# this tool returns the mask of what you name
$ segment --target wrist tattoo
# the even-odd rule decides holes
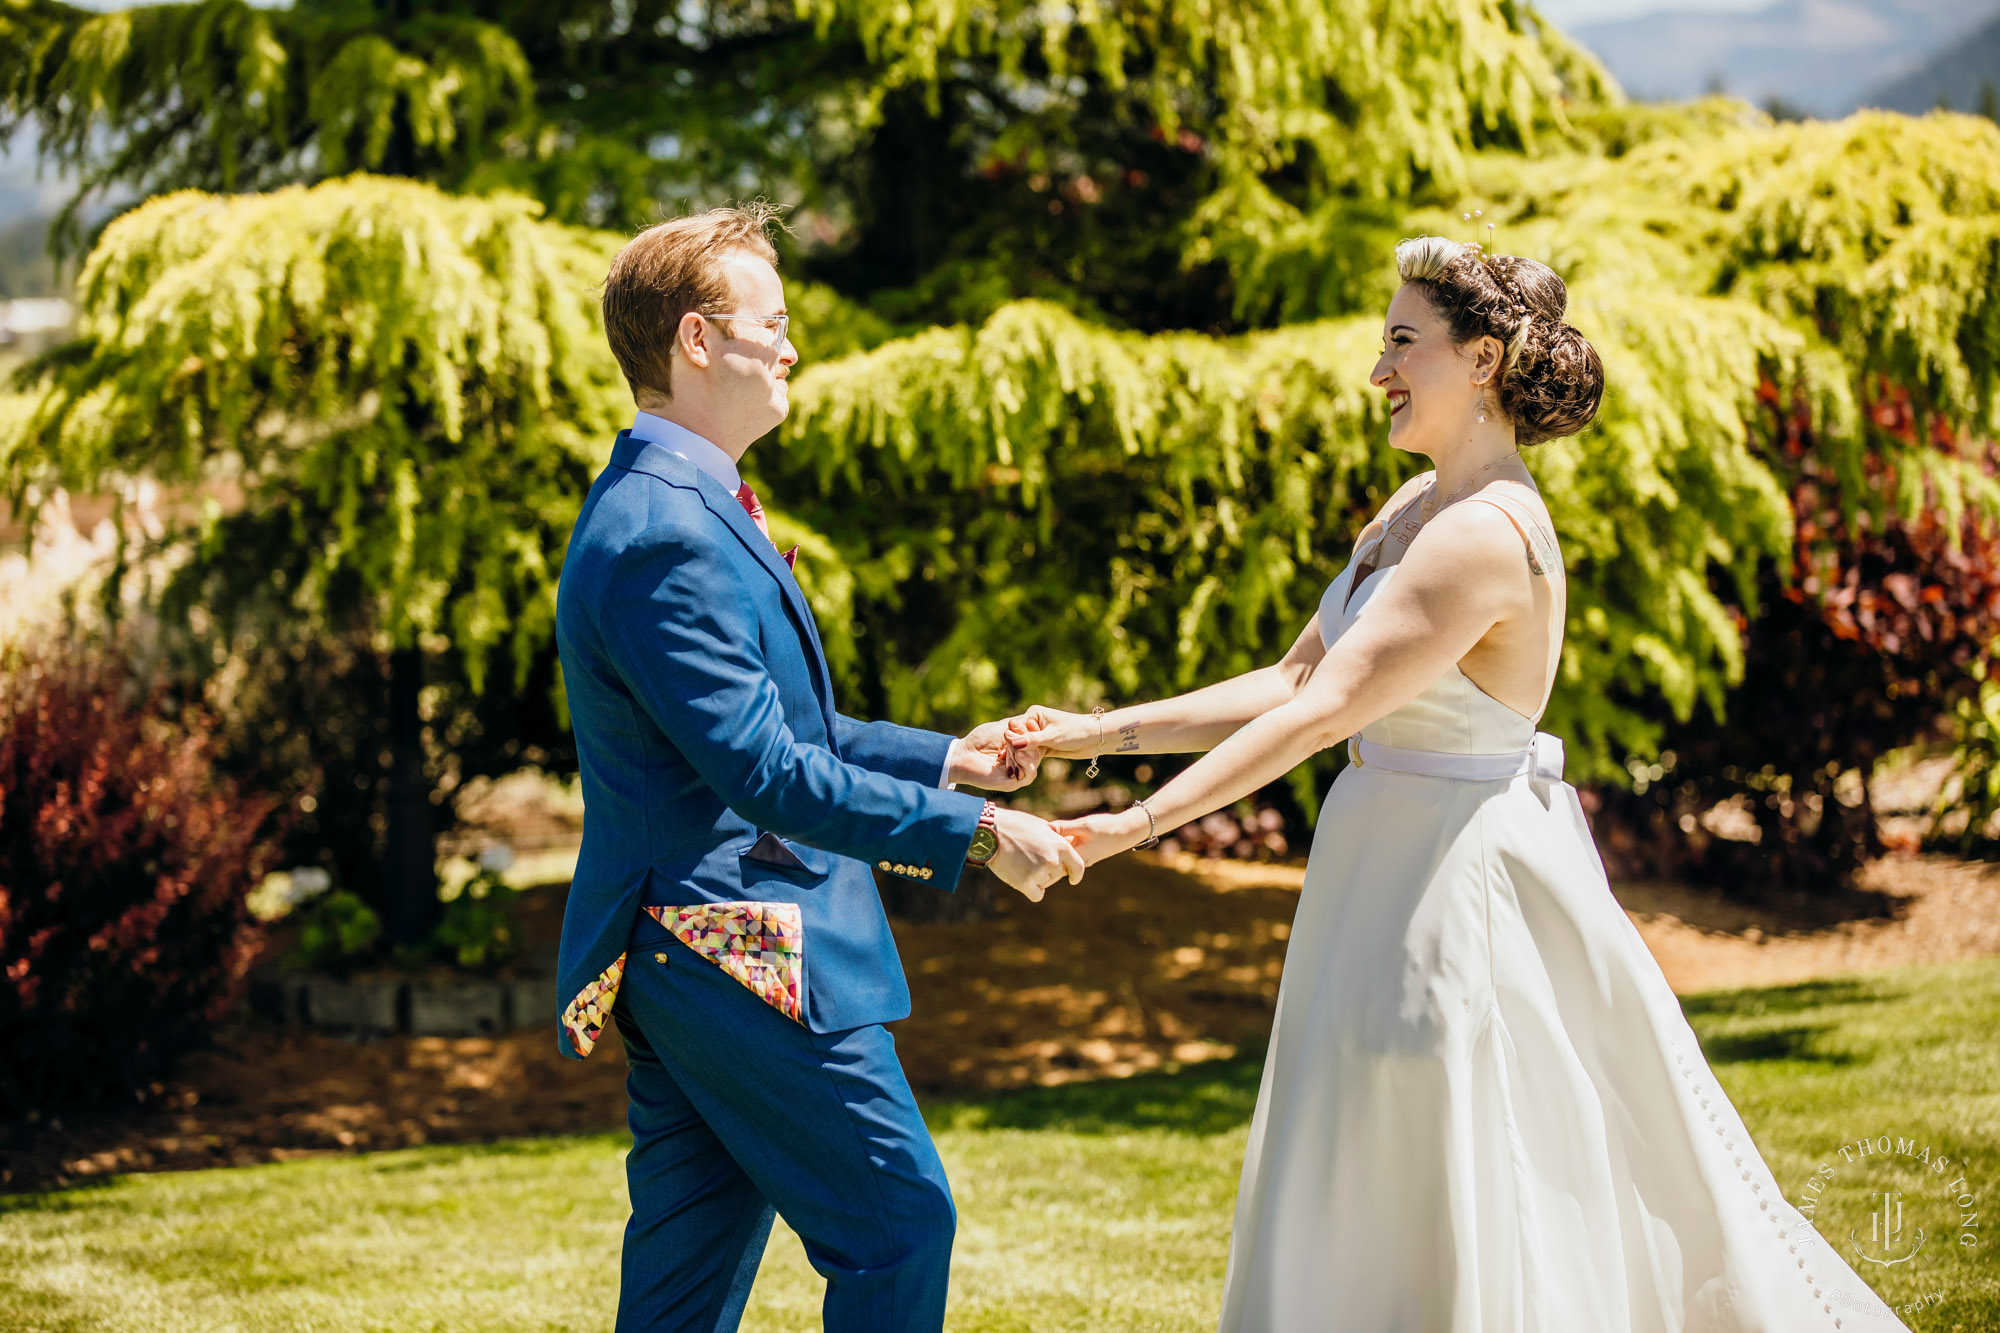
[[[1135,722],[1123,725],[1119,729],[1120,740],[1114,752],[1118,753],[1127,753],[1137,751],[1140,745],[1139,734],[1141,725]]]

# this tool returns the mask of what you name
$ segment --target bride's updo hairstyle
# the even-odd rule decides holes
[[[1444,323],[1455,346],[1489,334],[1506,345],[1497,385],[1500,408],[1514,424],[1519,446],[1536,444],[1578,432],[1595,417],[1603,392],[1603,370],[1598,354],[1580,332],[1562,320],[1567,304],[1566,285],[1552,269],[1534,260],[1513,256],[1486,257],[1479,248],[1433,235],[1402,240],[1395,252],[1400,279],[1420,289]]]

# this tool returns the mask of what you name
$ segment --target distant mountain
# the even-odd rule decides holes
[[[58,295],[58,276],[47,249],[48,217],[28,214],[0,224],[0,301]]]
[[[1931,110],[1942,98],[1946,105],[1961,111],[1983,111],[1982,101],[1988,94],[2000,100],[2000,11],[1992,19],[1972,33],[1949,44],[1916,70],[1877,85],[1861,99],[1863,104],[1913,113]]]
[[[1846,115],[1876,88],[1922,67],[1927,59],[1974,28],[1994,12],[1996,0],[1780,0],[1766,8],[1749,12],[1660,11],[1629,19],[1576,25],[1570,34],[1599,55],[1631,96],[1646,99],[1683,99],[1717,88],[1761,105],[1775,98],[1814,115]]]
[[[23,135],[10,154],[0,142],[0,300],[45,296],[55,293],[57,276],[46,252],[47,224],[62,201],[59,185],[47,179],[36,181],[32,142]]]

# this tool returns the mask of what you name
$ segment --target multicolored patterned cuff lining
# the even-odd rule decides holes
[[[624,974],[627,956],[621,953],[616,960],[574,998],[562,1013],[561,1024],[569,1033],[579,1056],[589,1056],[610,1017]]]
[[[803,1025],[803,932],[801,908],[793,902],[730,902],[679,907],[645,907],[646,911],[692,950],[715,963],[759,998]]]

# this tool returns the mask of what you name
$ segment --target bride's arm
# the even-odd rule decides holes
[[[1012,724],[1011,738],[1017,746],[1032,747],[1048,757],[1081,759],[1113,754],[1191,753],[1210,750],[1245,724],[1295,696],[1323,654],[1317,612],[1281,661],[1175,697],[1108,711],[1101,718],[1040,707],[1031,708]]]
[[[1462,505],[1440,514],[1423,530],[1401,560],[1402,569],[1319,662],[1303,689],[1242,725],[1146,801],[1153,831],[1166,832],[1224,807],[1272,783],[1307,759],[1406,703],[1474,647],[1501,620],[1532,613],[1533,595],[1516,531],[1505,515],[1489,505]],[[1148,839],[1147,811],[1136,805],[1123,812],[1057,823],[1093,863]]]
[[[1101,718],[1039,707],[1028,709],[1010,731],[1015,745],[1035,747],[1044,756],[1075,759],[1091,758],[1101,754],[1202,753],[1213,749],[1246,724],[1294,698],[1315,673],[1325,653],[1317,610],[1283,658],[1275,663],[1181,695],[1106,712]],[[1376,518],[1393,511],[1422,480],[1421,474],[1405,483],[1383,505]]]

